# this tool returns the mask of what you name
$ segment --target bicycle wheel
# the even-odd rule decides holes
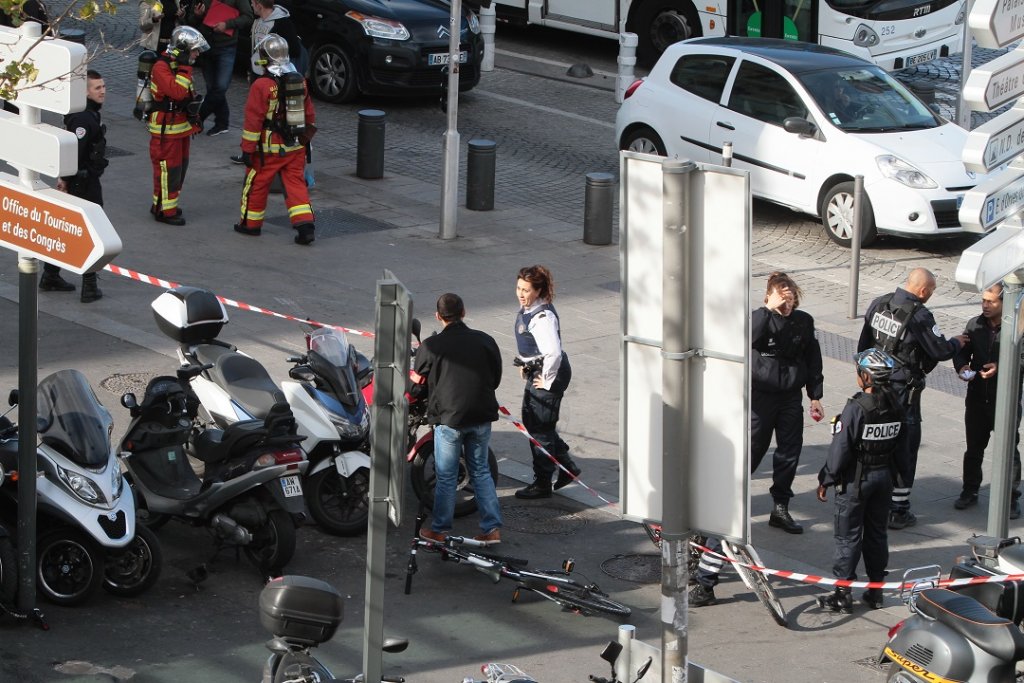
[[[574,581],[565,579],[564,575],[539,571],[533,571],[533,581],[524,582],[525,587],[565,607],[578,610],[584,613],[600,612],[614,616],[627,617],[631,614],[631,608],[613,600],[596,585],[585,586]],[[545,576],[550,576],[556,579],[539,585]]]
[[[733,564],[735,568],[743,581],[755,594],[761,603],[766,607],[773,618],[780,625],[786,627],[788,623],[786,612],[768,579],[762,572],[752,570],[740,564]],[[742,563],[760,566],[760,561],[753,549],[748,546],[741,546],[723,540],[722,545],[724,551],[727,556],[738,563]]]

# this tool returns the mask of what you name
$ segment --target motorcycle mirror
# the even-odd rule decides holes
[[[126,408],[130,410],[136,408],[138,405],[136,396],[133,393],[129,392],[122,395],[121,400],[121,405]]]
[[[637,676],[633,683],[635,683],[644,677],[650,668],[653,662],[653,657],[648,657],[647,661],[639,668],[637,672]]]
[[[417,341],[420,341],[421,327],[421,323],[419,319],[414,317],[411,321],[410,329],[411,333]]]
[[[615,641],[609,641],[608,645],[603,650],[600,655],[602,659],[610,663],[613,668],[623,648],[622,645]]]
[[[397,638],[389,637],[384,639],[382,650],[389,653],[397,653],[405,651],[409,644],[409,640],[402,638]]]
[[[18,389],[12,389],[9,395],[8,402],[9,406],[14,406],[18,404],[19,398],[19,393]]]

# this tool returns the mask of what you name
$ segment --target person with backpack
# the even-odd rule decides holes
[[[895,292],[877,298],[868,306],[858,344],[858,352],[874,347],[886,352],[896,360],[897,366],[892,378],[892,387],[905,406],[906,420],[900,447],[896,457],[896,479],[890,508],[889,529],[900,529],[916,524],[916,516],[910,511],[910,495],[914,480],[921,437],[921,393],[925,387],[925,376],[942,361],[951,359],[969,339],[962,334],[948,339],[942,335],[932,313],[925,305],[936,288],[936,277],[927,269],[918,267],[911,270],[903,287],[898,287]]]
[[[257,48],[265,73],[253,81],[247,100],[241,146],[243,161],[247,169],[241,200],[241,218],[233,230],[247,236],[260,236],[270,187],[274,177],[280,174],[291,224],[296,231],[295,243],[309,246],[315,239],[314,217],[304,176],[306,146],[316,131],[314,109],[304,79],[290,62],[287,41],[273,32],[262,39]]]
[[[889,502],[893,486],[894,457],[897,452],[905,417],[904,404],[892,389],[890,381],[896,371],[897,363],[890,355],[876,348],[869,348],[854,357],[860,391],[849,399],[842,413],[832,419],[832,440],[826,461],[819,474],[818,501],[827,502],[827,489],[835,487],[833,575],[838,580],[855,580],[857,567],[862,557],[868,581],[883,582],[888,559],[887,525],[889,514]],[[849,586],[837,586],[834,592],[818,599],[819,607],[847,614],[852,611],[852,598]],[[862,596],[870,609],[880,609],[883,605],[882,589],[870,587]]]

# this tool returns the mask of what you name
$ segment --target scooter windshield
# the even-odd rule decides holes
[[[103,467],[108,461],[110,453],[110,439],[113,426],[112,415],[98,401],[87,379],[78,370],[60,370],[43,379],[37,389],[38,432],[42,442],[81,466],[94,469]]]
[[[356,351],[348,342],[344,332],[331,328],[319,328],[310,335],[310,368],[324,380],[341,403],[350,408],[356,408],[362,399],[355,377],[357,362]]]

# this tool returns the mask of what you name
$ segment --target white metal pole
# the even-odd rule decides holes
[[[460,137],[457,128],[457,117],[460,63],[461,0],[451,0],[451,12],[449,30],[449,63],[447,113],[448,126],[444,136],[444,172],[442,183],[440,239],[454,239],[457,235],[457,217]]]
[[[618,66],[618,71],[615,98],[617,103],[623,103],[625,91],[635,80],[636,51],[638,43],[638,37],[636,33],[625,32],[619,34],[619,43],[620,47],[617,60]]]
[[[972,35],[969,25],[969,16],[974,4],[974,0],[967,0],[966,15],[963,26],[963,43],[961,72],[956,111],[956,123],[966,130],[971,130],[971,111],[963,97],[963,92],[972,68],[972,58],[973,42]]]
[[[493,70],[494,66],[494,59],[496,24],[496,12],[492,4],[480,7],[479,14],[480,30],[483,43],[483,55],[480,67],[482,72],[489,72]]]

